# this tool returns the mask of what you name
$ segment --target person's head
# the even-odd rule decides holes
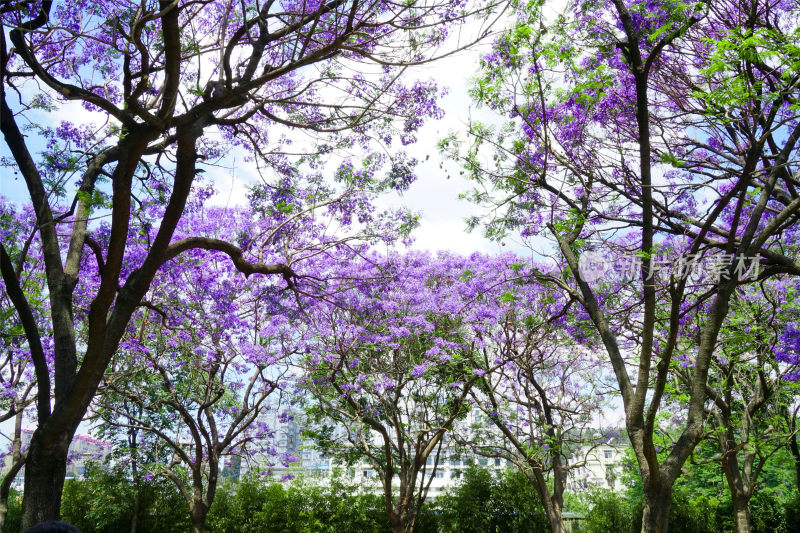
[[[81,533],[79,529],[69,523],[57,521],[47,521],[34,526],[26,530],[25,533]]]

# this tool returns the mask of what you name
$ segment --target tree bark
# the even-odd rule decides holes
[[[745,494],[735,494],[732,498],[733,502],[734,520],[735,521],[736,533],[750,533],[751,529],[751,519],[749,499]]]
[[[565,486],[564,480],[566,479],[567,472],[561,465],[560,456],[555,452],[552,458],[554,464],[552,474],[554,479],[553,481],[554,489],[551,495],[548,482],[540,468],[533,467],[531,471],[526,472],[527,477],[533,484],[539,496],[544,508],[552,533],[565,533],[562,514],[563,508],[563,494]]]
[[[642,533],[667,533],[669,528],[669,514],[671,503],[671,487],[667,488],[658,488],[649,490],[645,490],[643,504]]]
[[[565,531],[562,516],[562,509],[558,506],[550,505],[546,505],[545,509],[552,533],[564,533]]]
[[[197,513],[193,511],[191,514],[192,529],[192,533],[204,533],[205,521],[205,513]]]
[[[7,517],[8,506],[8,502],[7,498],[0,500],[0,533],[2,533],[4,529],[6,517]]]
[[[22,425],[23,411],[21,410],[16,414],[15,421],[15,427],[11,453],[12,463],[5,476],[0,483],[0,533],[3,533],[8,510],[8,501],[11,485],[19,472],[24,465],[27,457],[27,452],[23,453],[21,439],[21,429]]]
[[[800,491],[800,447],[798,447],[797,436],[793,435],[789,440],[788,446],[791,453],[794,461],[796,481],[796,487],[799,493]],[[792,425],[792,431],[794,428]]]
[[[22,512],[22,531],[39,523],[59,518],[60,514],[61,495],[66,473],[68,450],[74,431],[64,433],[54,442],[43,442],[41,429],[37,429],[33,434],[25,467],[24,483],[25,488]]]
[[[130,533],[136,533],[138,524],[138,518],[140,507],[140,481],[138,469],[138,453],[137,430],[131,428],[128,432],[128,442],[131,449],[131,466],[132,478],[134,486],[134,498],[131,522]]]
[[[750,533],[751,529],[750,516],[750,498],[752,493],[748,488],[748,484],[739,469],[739,463],[735,450],[731,450],[723,459],[722,466],[731,496],[733,505],[734,520],[737,533]],[[724,444],[731,445],[730,441]]]
[[[205,504],[201,496],[200,499],[196,499],[190,503],[190,517],[192,525],[192,533],[204,533],[205,527],[205,523],[208,512],[210,506]]]
[[[136,533],[138,524],[138,518],[140,506],[140,498],[139,487],[138,483],[135,483],[134,499],[132,515],[131,522],[130,533]]]

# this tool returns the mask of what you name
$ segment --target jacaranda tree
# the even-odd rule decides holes
[[[196,177],[232,148],[239,147],[265,171],[293,174],[297,166],[284,156],[289,130],[306,130],[324,136],[307,160],[340,147],[368,147],[373,141],[410,143],[423,120],[439,114],[434,102],[438,90],[429,82],[401,83],[400,77],[405,66],[433,58],[454,24],[461,24],[472,14],[489,14],[496,5],[477,1],[474,8],[459,0],[385,1],[203,0],[85,1],[13,0],[0,3],[0,78],[0,125],[10,157],[2,161],[24,180],[34,212],[46,276],[50,323],[46,328],[36,320],[15,272],[3,265],[3,278],[24,329],[37,378],[37,427],[31,441],[25,473],[23,527],[58,517],[68,446],[129,323],[162,265],[181,253],[198,248],[221,251],[245,274],[281,275],[290,280],[297,274],[284,263],[265,263],[242,242],[225,241],[206,234],[172,239]],[[146,221],[156,232],[134,259],[129,246],[131,224],[142,204],[153,198],[163,206],[157,217]],[[73,293],[82,282],[81,260],[88,252],[96,255],[100,283],[91,289],[84,314],[76,309]],[[402,157],[386,164],[393,185],[401,187],[411,181],[413,161]],[[278,208],[292,204],[294,188],[277,186]],[[52,328],[53,380],[49,379],[45,335]],[[108,220],[102,247],[92,217]],[[77,342],[77,319],[85,321],[85,341]],[[133,261],[136,266],[123,276],[124,262]]]
[[[769,280],[741,291],[731,302],[731,312],[722,326],[717,352],[711,362],[708,387],[708,438],[714,441],[719,452],[718,460],[731,495],[736,533],[751,532],[750,500],[761,481],[762,473],[771,457],[795,437],[782,419],[783,413],[795,403],[797,365],[784,363],[776,359],[775,354],[780,352],[784,332],[796,309],[796,278],[789,280]],[[674,364],[678,396],[687,392],[686,385],[690,382],[689,361],[677,360]],[[705,315],[700,313],[689,321],[691,330],[697,335]]]
[[[538,494],[553,533],[563,533],[565,529],[562,517],[564,494],[576,470],[586,465],[586,456],[607,436],[598,430],[596,416],[603,406],[603,362],[595,356],[598,344],[580,335],[574,336],[570,332],[579,332],[587,326],[585,314],[579,317],[581,308],[562,293],[530,279],[521,278],[517,283],[505,284],[502,301],[496,302],[499,319],[473,332],[483,342],[478,362],[482,375],[471,391],[475,408],[485,414],[474,424],[457,433],[455,438],[479,455],[500,458],[515,466],[525,477]],[[533,265],[525,265],[520,272],[528,271]]]
[[[500,304],[503,286],[520,275],[513,267],[517,258],[510,255],[492,257],[476,254],[468,258],[449,253],[429,254],[414,252],[403,255],[378,256],[374,254],[340,269],[338,276],[347,282],[308,312],[310,341],[303,361],[307,411],[313,423],[311,432],[323,451],[346,463],[366,462],[380,483],[388,516],[395,532],[412,532],[438,467],[454,443],[447,433],[470,413],[469,391],[483,373],[479,360],[481,341],[473,332],[503,318]]]
[[[7,466],[0,484],[0,532],[4,527],[8,509],[8,499],[12,483],[24,464],[27,453],[22,444],[22,425],[30,420],[30,407],[36,395],[36,382],[32,363],[28,356],[27,343],[23,327],[4,282],[0,281],[0,372],[0,422],[13,421],[13,430],[7,436],[9,441],[2,454],[3,465]],[[35,216],[31,209],[18,209],[0,198],[0,241],[3,247],[12,251],[10,255],[3,252],[0,258],[6,268],[15,272],[20,282],[18,289],[32,303],[31,310],[37,320],[47,323],[46,293],[40,265],[41,258],[36,247],[30,248],[35,234],[33,222]],[[11,255],[21,259],[12,265]],[[26,249],[26,254],[17,253]]]
[[[165,476],[172,481],[188,504],[193,531],[202,532],[217,489],[225,462],[235,457],[247,463],[292,462],[294,458],[276,451],[273,437],[283,395],[290,394],[287,359],[304,346],[304,338],[294,326],[301,312],[297,307],[294,293],[278,286],[274,278],[259,276],[243,277],[224,253],[193,250],[164,265],[146,297],[146,306],[135,314],[104,378],[92,408],[106,432],[140,430],[155,446],[169,453],[145,466],[147,476]],[[219,236],[233,239],[248,228],[251,214],[247,209],[204,208],[187,212],[176,230],[178,234],[196,234],[202,226],[220,227]],[[303,244],[300,234],[289,231],[297,224],[284,226],[285,234],[270,241],[273,248]],[[260,252],[271,253],[265,246]]]
[[[473,123],[471,142],[462,151],[452,138],[443,143],[489,191],[479,191],[474,198],[497,207],[486,229],[496,237],[515,227],[526,236],[547,237],[557,252],[550,281],[581,302],[609,357],[623,400],[627,429],[644,485],[643,531],[667,531],[671,488],[704,432],[707,376],[732,296],[741,284],[779,274],[800,275],[796,252],[797,220],[800,208],[796,177],[800,134],[797,3],[763,0],[743,2],[577,1],[561,16],[548,18],[545,2],[517,3],[517,20],[486,57],[473,95],[512,120],[501,130]],[[653,439],[673,358],[683,354],[691,359],[691,381],[679,436],[661,459]],[[706,318],[693,346],[680,334],[685,315],[698,305],[707,305]],[[627,304],[617,305],[628,290]]]

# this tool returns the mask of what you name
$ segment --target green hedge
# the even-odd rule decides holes
[[[218,491],[207,520],[207,530],[211,533],[323,533],[345,531],[370,533],[386,531],[390,529],[382,498],[374,493],[359,493],[357,488],[335,478],[328,487],[298,481],[290,484],[270,483],[251,477],[234,484],[226,484]]]
[[[382,495],[339,478],[324,486],[309,482],[278,483],[254,477],[246,477],[237,483],[227,482],[220,487],[207,519],[207,532],[214,533],[380,533],[391,531]],[[549,526],[537,493],[524,475],[511,470],[498,478],[485,469],[473,467],[466,471],[459,483],[425,504],[418,517],[415,533],[548,533]],[[91,468],[85,481],[67,481],[62,499],[62,518],[80,528],[83,533],[116,533],[129,531],[135,499],[135,488],[122,472],[114,469]],[[599,490],[578,499],[568,497],[564,510],[586,513],[575,533],[639,533],[642,513],[641,494],[633,490],[625,494]],[[190,530],[187,505],[172,483],[156,479],[142,484],[139,491],[138,533],[183,533]],[[734,531],[731,502],[703,495],[697,496],[682,488],[674,490],[670,516],[670,531],[678,533],[725,533]],[[783,500],[773,493],[757,493],[751,502],[753,533],[800,533],[800,497]],[[21,512],[21,494],[11,491],[6,531],[18,532]]]
[[[511,471],[496,479],[489,471],[474,466],[466,470],[460,483],[454,488],[437,498],[435,505],[440,531],[444,533],[481,533],[488,532],[499,533],[503,532],[514,533],[549,531],[549,523],[537,493],[525,476],[519,472]]]
[[[75,525],[84,533],[117,533],[129,531],[133,515],[136,489],[133,484],[120,469],[104,469],[93,465],[87,472],[86,479],[81,481],[67,480],[63,491],[61,512],[63,520]],[[137,525],[137,531],[144,532],[182,533],[191,530],[187,504],[172,482],[165,479],[156,479],[142,484],[139,489],[139,509]]]
[[[678,489],[673,491],[670,512],[670,531],[682,533],[734,533],[733,510],[730,500],[719,500],[705,496],[693,497],[686,491]],[[581,525],[580,533],[638,533],[641,529],[642,512],[643,506],[639,495],[613,493],[609,491],[595,491],[589,498],[590,509]],[[800,501],[797,497],[787,502],[773,495],[756,493],[751,501],[751,511],[752,533],[800,533]]]

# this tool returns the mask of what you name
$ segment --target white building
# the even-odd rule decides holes
[[[582,454],[585,458],[585,465],[574,469],[572,473],[572,489],[577,492],[590,488],[600,488],[618,491],[624,488],[619,479],[625,452],[628,446],[621,443],[612,442],[592,447],[583,448]]]
[[[68,453],[68,459],[66,475],[66,479],[81,479],[86,471],[86,466],[89,461],[103,462],[112,449],[112,445],[110,442],[97,439],[88,436],[76,435],[71,442]],[[23,429],[21,435],[21,444],[23,450],[28,448],[33,434],[33,430]],[[24,477],[24,465],[15,478],[14,485],[22,484]],[[10,457],[4,455],[2,465],[2,471],[5,472],[10,466]]]
[[[288,453],[297,456],[297,461],[287,468],[278,464],[269,468],[277,479],[289,474],[301,474],[306,477],[329,478],[337,467],[346,478],[355,483],[373,484],[377,488],[379,481],[378,474],[369,462],[361,461],[352,465],[346,465],[324,456],[316,447],[313,441],[302,439],[303,418],[298,414],[292,418],[274,423],[277,454]],[[620,490],[624,488],[619,479],[622,468],[622,462],[627,445],[621,436],[603,444],[583,447],[572,459],[572,463],[585,462],[582,466],[574,468],[570,473],[570,488],[577,492],[593,488]],[[470,453],[460,453],[449,447],[445,440],[430,486],[429,495],[435,496],[446,488],[458,483],[465,470],[473,464],[498,474],[515,466],[505,459],[484,457]],[[427,458],[425,476],[427,481],[434,466],[435,453]],[[491,423],[480,418],[482,414],[470,418],[470,422]],[[399,486],[399,478],[395,478],[395,484]]]

